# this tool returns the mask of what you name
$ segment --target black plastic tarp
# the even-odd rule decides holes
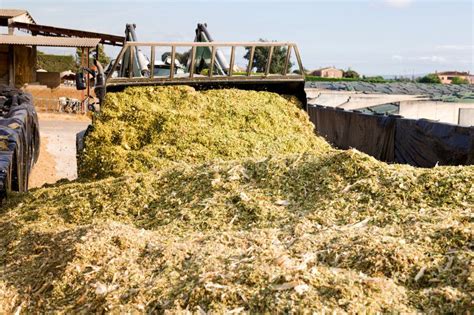
[[[30,170],[38,158],[40,141],[38,119],[33,103],[31,95],[20,90],[5,86],[0,86],[0,198],[5,197],[6,193],[11,190],[20,191],[26,191],[28,188],[28,182]]]
[[[320,106],[309,105],[307,110],[311,120],[315,125],[316,132],[336,147],[342,149],[355,148],[385,162],[408,164],[420,167],[432,167],[436,165],[474,165],[474,127],[464,127],[427,120],[413,120],[395,116],[375,115]]]
[[[394,144],[395,118],[391,116],[386,116],[370,115],[327,107],[319,106],[308,106],[308,112],[312,121],[315,125],[317,133],[325,138],[328,142],[341,149],[355,148],[372,156],[380,160],[389,162],[394,160]]]
[[[425,120],[398,119],[396,122],[395,147],[395,161],[398,163],[410,164],[422,167],[432,167],[436,165],[468,165],[474,163],[474,128],[441,123]]]

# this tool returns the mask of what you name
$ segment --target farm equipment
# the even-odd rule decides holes
[[[39,147],[40,143],[39,132],[39,128],[37,114],[34,108],[31,95],[15,88],[9,87],[4,85],[0,85],[0,202],[5,198],[8,192],[13,191],[24,192],[28,190],[28,183],[30,172],[39,155]]]
[[[99,111],[107,92],[119,92],[130,86],[147,86],[188,85],[198,90],[232,88],[247,90],[268,91],[284,95],[291,95],[299,99],[306,109],[306,101],[304,69],[298,49],[295,43],[281,42],[215,42],[210,35],[205,24],[197,24],[195,42],[139,42],[135,31],[136,25],[127,23],[125,31],[126,40],[117,58],[104,68],[98,60],[98,55],[94,59],[95,71],[87,68],[76,76],[76,86],[80,91],[87,88],[84,72],[94,77],[95,86],[94,90],[98,100],[98,104],[89,104],[89,110]],[[276,73],[272,71],[273,53],[278,49],[283,49],[285,56],[282,69]],[[248,51],[246,68],[242,71],[235,72],[236,54],[237,49]],[[254,71],[255,66],[256,52],[265,52],[266,64],[263,71]],[[76,141],[77,155],[84,150],[84,139],[88,129],[77,134]],[[179,49],[185,49],[188,56],[180,61],[178,54]],[[292,64],[291,59],[293,53],[295,60],[296,71],[291,71]],[[230,50],[229,63],[223,52],[225,49]],[[156,52],[166,50],[161,56]],[[149,57],[144,53],[149,51]]]
[[[102,105],[106,93],[120,91],[129,86],[166,85],[189,85],[199,90],[206,89],[237,88],[247,90],[268,91],[286,95],[294,95],[306,106],[306,94],[304,90],[304,74],[301,59],[296,44],[285,42],[214,42],[207,29],[206,24],[197,24],[195,42],[138,42],[134,24],[127,24],[125,32],[126,40],[117,58],[104,69],[95,57],[94,64],[98,70],[94,72],[89,69],[84,69],[95,76],[95,93]],[[277,73],[272,73],[271,68],[275,49],[283,49],[286,53],[283,68]],[[246,68],[239,72],[235,72],[236,54],[236,49],[244,49],[249,51],[248,62]],[[255,72],[254,67],[257,50],[266,52],[266,68],[260,72]],[[76,78],[76,85],[78,89],[86,89],[85,75],[80,73]],[[189,49],[186,62],[179,61],[177,49]],[[292,53],[296,60],[297,71],[290,71]],[[223,51],[230,50],[228,63]],[[157,51],[167,49],[161,56],[157,55]]]

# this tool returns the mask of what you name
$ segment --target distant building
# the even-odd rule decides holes
[[[21,87],[26,84],[39,82],[42,83],[38,78],[38,73],[40,78],[47,78],[49,84],[53,84],[52,78],[54,75],[54,82],[60,82],[60,78],[59,74],[36,72],[35,69],[37,65],[37,47],[59,47],[80,48],[85,52],[84,56],[89,56],[89,51],[94,48],[100,43],[113,45],[123,43],[124,39],[123,36],[95,33],[79,30],[60,28],[52,26],[36,24],[35,20],[26,10],[16,9],[6,9],[0,8],[0,84],[4,84],[12,86]],[[32,35],[21,35],[14,32],[17,28]],[[85,58],[81,63],[85,66],[89,66],[89,58]]]
[[[440,79],[442,84],[451,84],[454,77],[459,77],[459,78],[467,80],[470,84],[474,84],[474,76],[470,75],[470,73],[468,72],[448,71],[444,72],[437,72],[436,74],[439,78]]]
[[[325,78],[342,78],[343,76],[343,70],[337,69],[333,67],[326,67],[324,68],[318,69],[311,72],[310,75],[315,76],[317,76]]]

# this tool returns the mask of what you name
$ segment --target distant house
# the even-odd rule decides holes
[[[474,84],[474,77],[468,72],[448,71],[444,72],[437,72],[436,74],[439,78],[440,79],[442,84],[449,84],[453,83],[451,82],[454,77],[458,77],[462,79],[467,79],[470,84]]]
[[[327,78],[342,78],[343,76],[343,70],[338,69],[333,67],[326,67],[324,68],[318,69],[311,72],[310,71],[310,75],[315,76],[317,76]]]

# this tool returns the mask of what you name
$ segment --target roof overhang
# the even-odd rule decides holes
[[[29,36],[7,35],[0,35],[0,45],[4,44],[12,45],[35,46],[58,47],[71,47],[92,48],[96,47],[100,42],[100,38],[73,38],[57,37],[35,36]]]
[[[12,23],[17,21],[20,22],[35,24],[36,23],[32,16],[30,15],[28,11],[19,9],[0,9],[0,26],[8,26]]]
[[[125,40],[125,36],[120,36],[108,34],[85,31],[72,29],[62,28],[52,26],[35,24],[26,23],[20,22],[14,22],[9,26],[22,30],[30,32],[33,35],[38,35],[56,37],[65,37],[88,38],[100,38],[100,43],[119,46],[123,46]]]

